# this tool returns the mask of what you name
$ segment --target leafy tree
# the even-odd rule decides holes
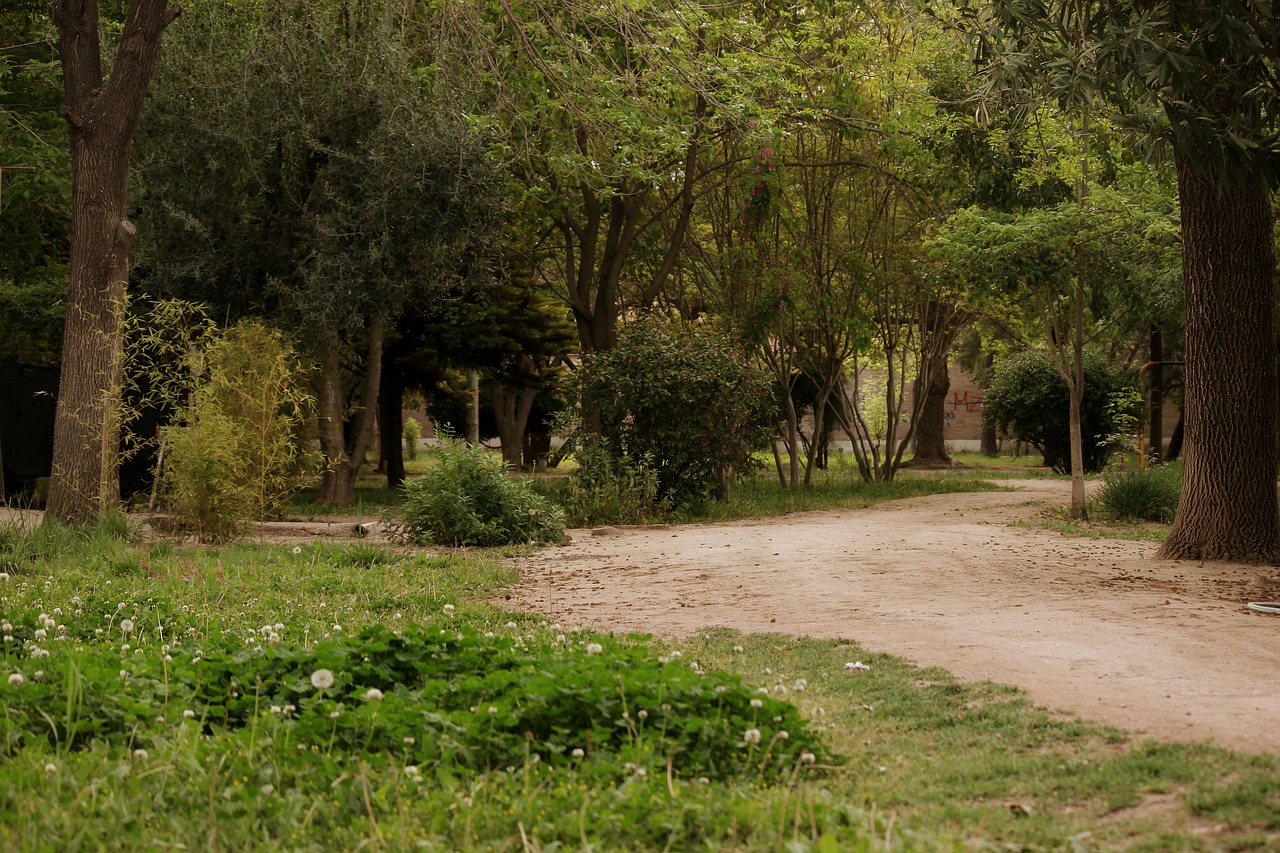
[[[1072,442],[1077,449],[1062,458],[1084,461],[1083,397],[1088,393],[1083,351],[1086,334],[1095,326],[1093,312],[1086,310],[1096,304],[1100,321],[1120,300],[1104,298],[1109,291],[1136,290],[1150,283],[1172,261],[1166,237],[1171,226],[1167,211],[1149,209],[1120,191],[1096,191],[1089,206],[1072,201],[1010,215],[970,208],[955,213],[932,242],[935,256],[954,276],[965,279],[976,298],[996,298],[1006,305],[1022,294],[1029,295],[1060,376],[1069,388]],[[1075,517],[1085,517],[1084,467],[1071,470],[1073,481],[1072,512]]]
[[[0,232],[6,236],[0,243],[0,361],[40,366],[56,366],[61,351],[70,238],[71,168],[67,125],[58,113],[64,99],[55,44],[56,38],[43,4],[16,2],[0,15]]]
[[[97,0],[54,0],[48,8],[58,32],[71,151],[72,177],[68,304],[54,442],[54,457],[46,519],[82,525],[99,519],[119,501],[117,454],[119,448],[125,292],[130,253],[136,230],[127,217],[130,149],[156,62],[161,35],[181,11],[164,0],[131,0],[109,76],[103,64]]]
[[[616,349],[584,357],[580,373],[582,409],[599,411],[598,434],[615,457],[646,465],[657,473],[659,499],[670,498],[674,504],[703,501],[713,493],[726,500],[732,474],[750,469],[751,451],[768,440],[769,385],[766,377],[725,338],[702,327],[671,327],[652,320],[624,326]]]
[[[1280,182],[1280,136],[1275,131],[1280,95],[1272,80],[1280,55],[1280,19],[1270,3],[1246,1],[1228,7],[1204,1],[1127,4],[1065,0],[1043,3],[1026,0],[998,0],[969,8],[970,24],[979,37],[980,55],[999,83],[1062,79],[1062,69],[1082,69],[1067,76],[1080,99],[1108,98],[1172,149],[1179,187],[1186,315],[1186,458],[1181,506],[1172,532],[1160,550],[1161,557],[1269,562],[1280,559],[1280,519],[1276,493],[1277,369],[1274,348],[1275,305],[1272,191]],[[1075,34],[1070,40],[1060,37],[1064,27]]]
[[[304,370],[291,346],[280,334],[252,321],[242,321],[223,333],[213,335],[198,358],[194,388],[180,422],[163,429],[165,498],[176,525],[195,534],[202,541],[223,542],[241,533],[246,522],[273,517],[291,490],[302,452],[299,440],[313,401],[305,391]]]
[[[546,226],[538,268],[573,312],[581,352],[605,351],[616,343],[618,318],[629,309],[646,310],[654,304],[677,266],[699,194],[722,164],[702,157],[717,138],[738,131],[764,137],[774,111],[766,104],[780,96],[784,79],[770,63],[789,61],[787,49],[769,47],[782,17],[742,4],[717,7],[687,0],[666,4],[535,0],[521,3],[495,2],[452,5],[450,21],[460,43],[480,46],[462,58],[490,88],[496,124],[502,125],[499,148],[523,183],[523,215]]]
[[[154,281],[173,292],[217,306],[230,316],[263,315],[294,330],[319,365],[315,381],[325,471],[319,501],[341,504],[353,503],[356,476],[373,444],[385,339],[407,306],[464,277],[484,278],[486,252],[503,198],[495,170],[466,124],[463,105],[437,76],[414,65],[384,11],[360,4],[271,4],[263,9],[231,3],[202,4],[179,39],[170,44],[140,152],[144,213]]]

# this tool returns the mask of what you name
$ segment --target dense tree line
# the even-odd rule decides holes
[[[507,461],[517,463],[535,397],[560,384],[564,367],[615,347],[621,325],[648,314],[715,327],[772,376],[778,476],[785,487],[804,487],[834,434],[848,437],[866,479],[892,479],[914,442],[920,456],[946,461],[939,420],[949,361],[963,336],[970,361],[984,364],[1025,348],[1045,348],[1072,397],[1072,463],[1083,463],[1080,410],[1089,352],[1122,364],[1178,359],[1185,339],[1187,478],[1169,557],[1280,558],[1276,497],[1276,366],[1270,193],[1275,181],[1274,16],[1264,3],[1230,16],[1209,4],[1156,4],[1142,13],[1107,4],[969,0],[923,8],[829,0],[798,7],[769,4],[510,2],[417,5],[400,11],[358,0],[254,5],[225,0],[195,3],[182,17],[160,0],[109,7],[111,51],[89,50],[70,34],[99,31],[96,3],[56,5],[52,25],[33,8],[7,13],[0,114],[6,130],[0,176],[0,220],[37,210],[49,224],[16,231],[0,255],[0,301],[48,308],[49,283],[70,272],[54,515],[84,521],[109,506],[124,285],[132,255],[135,291],[205,302],[225,320],[253,315],[287,331],[312,358],[326,476],[322,500],[350,502],[378,412],[393,429],[405,390],[454,388],[463,369],[484,373]],[[10,336],[6,355],[55,347]],[[56,310],[28,328],[57,327]]]

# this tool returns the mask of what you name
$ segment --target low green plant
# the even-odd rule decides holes
[[[0,522],[0,572],[11,574],[26,574],[40,565],[61,559],[70,558],[103,564],[116,564],[128,551],[127,545],[137,539],[137,531],[121,513],[108,513],[94,526],[86,528],[71,528],[52,521],[37,523],[20,518]]]
[[[412,542],[454,546],[490,546],[559,541],[564,535],[564,513],[523,481],[511,477],[501,459],[479,447],[473,447],[444,436],[435,451],[435,463],[424,475],[405,481],[402,511],[404,535]]]
[[[1177,465],[1154,465],[1149,467],[1109,471],[1104,476],[1104,482],[1096,495],[1096,500],[1113,518],[1145,521],[1151,521],[1167,524],[1172,524],[1178,505],[1181,487],[1181,467]]]
[[[418,447],[421,436],[421,427],[416,417],[409,417],[404,421],[403,434],[407,459],[414,462],[418,457],[419,447]]]
[[[744,474],[754,468],[753,450],[766,445],[771,436],[772,397],[768,377],[729,339],[699,325],[680,326],[645,319],[625,326],[614,349],[585,356],[580,373],[581,410],[587,414],[578,429],[598,437],[610,454],[633,465],[642,464],[655,475],[659,497],[675,505],[699,505],[712,497],[727,499],[726,473]]]
[[[610,453],[600,440],[592,436],[584,436],[575,444],[574,457],[578,464],[556,496],[557,501],[564,510],[570,526],[581,527],[608,524],[645,524],[666,518],[671,508],[671,499],[660,497],[657,473],[652,466]]]
[[[346,546],[338,553],[337,560],[339,565],[355,568],[370,569],[391,564],[398,560],[398,555],[386,547],[371,543],[359,543]]]

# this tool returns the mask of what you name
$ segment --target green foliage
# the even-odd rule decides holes
[[[75,558],[82,564],[97,562],[111,563],[122,559],[127,550],[126,545],[136,539],[136,532],[123,514],[113,513],[105,516],[96,526],[84,528],[72,528],[50,521],[37,524],[18,519],[0,523],[0,572],[16,575],[28,574],[43,564],[61,559]]]
[[[596,436],[583,436],[575,443],[574,456],[579,466],[569,477],[566,486],[556,494],[555,498],[565,512],[569,526],[581,527],[605,524],[644,524],[665,518],[670,512],[670,501],[660,498],[657,474],[647,458],[638,462],[612,454]]]
[[[66,264],[69,258],[71,170],[66,121],[58,113],[64,102],[59,55],[51,22],[43,7],[21,10],[8,4],[0,19],[0,231],[5,236],[0,242],[0,362],[17,361],[31,365],[51,365],[57,363],[65,318]]]
[[[410,626],[395,633],[381,626],[305,649],[265,637],[257,648],[169,642],[166,662],[159,653],[130,658],[122,679],[119,659],[104,647],[81,656],[59,655],[42,664],[44,676],[5,697],[7,712],[0,724],[0,749],[6,757],[43,742],[63,750],[85,749],[95,740],[116,746],[147,747],[193,712],[196,732],[210,735],[262,727],[287,740],[332,751],[395,754],[400,762],[456,773],[524,763],[534,754],[550,764],[593,765],[603,779],[625,779],[624,761],[659,773],[669,760],[680,777],[776,779],[795,768],[800,752],[826,753],[792,705],[759,694],[734,675],[699,673],[680,660],[658,659],[647,648],[583,634],[562,640],[484,635],[471,628]],[[86,624],[105,625],[116,636],[144,646],[150,629],[132,617],[127,624],[117,613],[93,613],[62,621],[71,637],[91,633]],[[59,705],[69,679],[78,688],[76,707],[50,721],[43,710]],[[25,619],[13,625],[9,653],[33,639],[35,627]]]
[[[1108,471],[1104,476],[1104,484],[1096,495],[1097,502],[1115,518],[1122,519],[1159,522],[1165,524],[1172,524],[1178,505],[1181,487],[1181,465],[1170,464],[1152,466],[1144,468]]]
[[[480,447],[470,447],[443,435],[432,466],[424,475],[405,481],[402,512],[405,533],[411,541],[453,546],[471,545],[484,547],[520,543],[560,541],[564,533],[563,514],[544,497],[534,492],[526,482],[510,477],[502,459]]]
[[[294,487],[292,479],[301,458],[300,433],[312,400],[302,384],[304,372],[289,344],[277,333],[253,322],[243,322],[214,338],[205,351],[199,379],[182,422],[162,430],[164,496],[176,526],[192,532],[202,541],[219,542],[236,537],[248,520],[264,520],[277,512]]]
[[[421,427],[419,422],[416,417],[409,417],[405,419],[403,430],[403,436],[406,447],[406,455],[408,460],[413,461],[417,460],[419,449],[419,443],[421,436]]]
[[[580,374],[584,433],[597,434],[612,455],[632,466],[650,467],[656,474],[659,500],[668,500],[674,505],[701,503],[715,491],[726,472],[748,472],[755,464],[751,451],[764,445],[772,434],[766,425],[773,409],[769,379],[725,337],[699,326],[667,326],[655,321],[641,321],[625,327],[614,350],[585,357]]]
[[[1069,473],[1071,462],[1069,432],[1069,394],[1066,384],[1053,366],[1047,352],[1030,350],[1009,357],[998,365],[984,398],[983,416],[986,423],[1022,442],[1031,444],[1041,451],[1047,464],[1060,473]],[[1084,387],[1081,405],[1081,424],[1084,454],[1084,467],[1087,472],[1100,472],[1113,452],[1112,437],[1119,432],[1121,424],[1117,420],[1128,415],[1133,398],[1128,395],[1136,382],[1131,373],[1116,367],[1096,355],[1086,354]]]
[[[194,5],[166,36],[164,54],[135,145],[142,246],[158,287],[226,310],[231,317],[268,314],[294,327],[300,340],[315,344],[341,332],[358,336],[373,315],[395,320],[409,303],[469,266],[483,270],[477,259],[499,221],[501,178],[465,122],[466,107],[457,100],[457,91],[415,64],[392,21],[369,8],[335,2],[247,4],[220,1]]]

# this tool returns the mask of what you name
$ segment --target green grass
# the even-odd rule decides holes
[[[730,504],[710,503],[694,510],[683,510],[668,522],[707,522],[779,515],[791,512],[865,507],[876,503],[931,494],[994,490],[991,479],[1059,477],[1040,465],[1039,456],[1029,455],[991,458],[973,454],[955,454],[962,466],[947,470],[919,472],[904,468],[891,483],[865,483],[859,475],[853,455],[845,453],[832,453],[827,470],[814,470],[811,487],[792,490],[781,487],[771,457],[759,456],[763,468],[735,484]],[[368,471],[358,479],[356,505],[352,507],[314,504],[317,489],[314,485],[292,495],[287,516],[294,520],[314,520],[328,516],[399,517],[404,497],[402,489],[387,489],[385,477]],[[548,476],[530,477],[536,490],[554,500],[564,489],[575,464],[571,456]],[[435,452],[427,451],[406,467],[409,477],[427,472],[435,463]]]
[[[1106,518],[1099,518],[1096,513],[1089,520],[1081,521],[1066,517],[1066,509],[1062,508],[1051,517],[1046,517],[1039,520],[1013,522],[1015,526],[1052,530],[1068,535],[1088,538],[1162,542],[1168,537],[1170,526],[1149,522],[1136,522]]]
[[[48,529],[31,548],[32,531],[0,531],[14,557],[0,591],[0,618],[10,639],[0,640],[0,846],[14,850],[190,849],[667,850],[1239,850],[1264,848],[1280,829],[1280,766],[1272,756],[1247,757],[1210,746],[1157,744],[1036,708],[1016,689],[991,683],[961,684],[944,671],[920,668],[847,642],[711,631],[680,644],[594,636],[493,605],[514,575],[499,550],[436,553],[358,546],[184,548],[169,544],[131,545],[114,536],[88,537]],[[335,673],[334,686],[318,688],[309,678],[320,667]],[[384,690],[384,701],[363,699],[370,685]],[[762,731],[760,744],[743,740],[748,726]]]

